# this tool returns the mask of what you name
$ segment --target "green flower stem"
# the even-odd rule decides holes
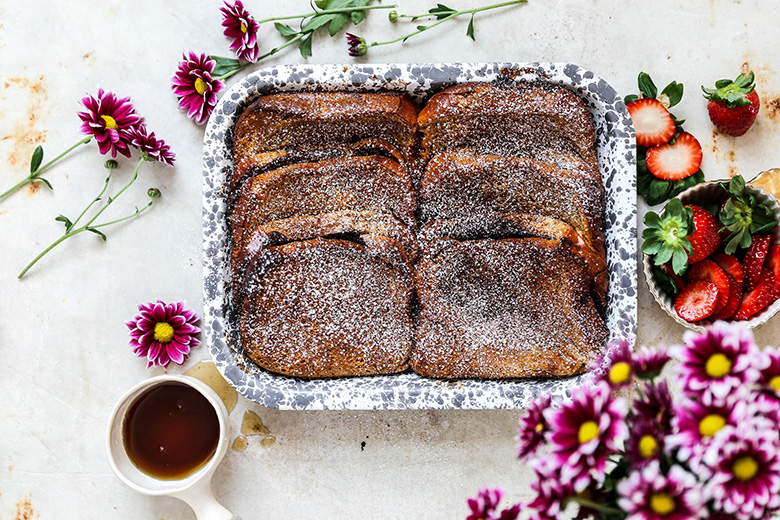
[[[306,19],[314,16],[343,13],[348,14],[357,11],[365,11],[377,9],[389,9],[396,8],[396,5],[376,5],[374,6],[365,6],[359,7],[339,8],[320,10],[314,9],[313,12],[305,14],[269,18],[257,21],[258,24],[261,24],[273,21],[287,20],[292,19]]]
[[[122,222],[133,218],[139,215],[151,207],[154,203],[154,199],[151,199],[147,204],[147,205],[140,209],[136,209],[133,213],[129,215],[115,220],[92,226],[90,227],[93,229],[101,228]]]
[[[96,198],[92,200],[76,219],[72,223],[71,227],[75,227],[75,226],[91,207],[101,199],[103,195],[106,191],[110,181],[112,173],[114,168],[110,168],[108,176],[106,178],[103,188]]]
[[[72,229],[64,234],[45,249],[26,266],[18,276],[20,280],[33,265],[34,265],[44,256],[55,247],[65,240],[86,230],[105,226],[114,223],[119,222],[140,214],[141,211],[137,210],[133,215],[107,223],[92,226],[92,224],[120,195],[134,183],[138,176],[139,169],[146,159],[141,159],[135,169],[132,177],[128,183],[113,197],[109,197],[104,206],[84,225],[76,229]],[[105,191],[105,188],[99,196],[92,201],[88,207],[95,203],[102,195]],[[109,182],[107,178],[106,184]]]
[[[298,33],[295,37],[289,40],[281,46],[274,48],[268,52],[258,57],[257,62],[261,61],[263,59],[275,54],[290,45],[304,37],[307,33]],[[256,63],[248,62],[233,70],[215,78],[215,79],[220,80],[224,80],[230,77],[243,69],[248,66],[257,64]]]
[[[456,11],[428,26],[423,27],[413,32],[401,37],[392,40],[381,42],[373,42],[367,45],[370,47],[393,44],[400,41],[404,41],[411,37],[433,28],[453,18],[464,15],[471,14],[473,15],[479,12],[522,3],[527,3],[528,0],[513,0],[505,2],[468,10]],[[410,15],[399,15],[399,18],[407,18],[414,20],[425,17],[432,17],[437,15],[428,13],[428,14],[412,16]]]
[[[593,501],[578,497],[573,497],[567,500],[573,502],[574,502],[585,507],[599,511],[603,513],[610,514],[621,514],[620,510],[614,508],[608,507]]]
[[[76,148],[81,145],[89,143],[93,136],[89,136],[76,143],[54,158],[45,164],[40,166],[24,179],[14,186],[0,194],[0,200],[6,197],[28,183],[37,179],[42,173],[59,160]]]

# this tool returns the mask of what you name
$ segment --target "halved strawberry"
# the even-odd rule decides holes
[[[666,144],[652,147],[647,150],[646,157],[646,165],[651,174],[658,178],[671,181],[683,179],[695,174],[699,170],[702,159],[702,149],[700,144],[694,136],[686,132],[682,132],[676,138],[674,144]]]
[[[706,258],[717,250],[721,244],[721,238],[718,231],[720,226],[716,218],[710,213],[702,207],[693,205],[687,205],[692,211],[692,218],[694,226],[693,234],[687,237],[690,241],[693,247],[693,252],[689,258],[689,263],[695,263]]]
[[[722,309],[711,316],[712,321],[721,320],[725,320],[731,318],[740,307],[742,300],[742,296],[741,285],[732,276],[727,273],[726,275],[729,282],[729,286],[727,303]]]
[[[761,274],[771,239],[771,235],[765,234],[752,236],[750,247],[747,248],[743,261],[744,283],[744,291],[747,292],[752,290],[755,286]]]
[[[729,275],[733,277],[737,284],[741,295],[743,284],[743,269],[741,264],[737,258],[731,255],[728,255],[724,253],[718,253],[711,256],[711,259]]]
[[[689,270],[686,274],[686,278],[689,283],[698,280],[704,280],[715,284],[718,289],[718,298],[713,313],[717,313],[724,308],[728,300],[730,292],[729,281],[726,272],[721,269],[715,262],[709,259],[704,259],[689,266]]]
[[[771,296],[771,303],[780,298],[780,244],[770,244],[768,250],[764,265],[766,268],[771,270],[775,276],[775,282]]]
[[[771,297],[771,292],[774,288],[775,278],[773,272],[768,269],[763,269],[755,286],[752,290],[743,295],[742,301],[738,311],[734,314],[733,319],[738,320],[747,320],[765,308],[770,303]]]
[[[636,133],[636,141],[639,146],[649,147],[668,143],[675,133],[675,124],[668,110],[664,107],[662,103],[656,99],[647,97],[636,100],[630,103],[626,106],[632,119]]]
[[[716,285],[710,282],[702,280],[696,280],[684,287],[675,300],[675,309],[678,315],[683,319],[690,322],[700,321],[712,315],[714,311],[718,298],[718,289]]]

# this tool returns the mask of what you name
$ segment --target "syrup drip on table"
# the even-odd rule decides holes
[[[167,382],[154,387],[145,393],[132,404],[123,425],[123,434],[126,450],[132,462],[143,472],[155,478],[166,480],[182,479],[192,474],[206,464],[215,453],[220,436],[219,420],[211,403],[199,392],[188,385],[176,382]]]

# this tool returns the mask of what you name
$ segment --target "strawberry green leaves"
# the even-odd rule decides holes
[[[729,234],[724,242],[726,254],[733,254],[738,248],[747,249],[751,244],[753,235],[770,232],[777,224],[772,210],[767,206],[759,203],[754,194],[746,192],[744,179],[738,175],[733,178],[727,183],[720,183],[721,188],[727,192],[729,196],[720,213],[720,220],[724,230],[728,230]]]
[[[683,206],[681,200],[674,198],[666,205],[661,215],[651,211],[645,214],[643,221],[647,227],[642,234],[643,241],[642,252],[653,258],[654,265],[659,266],[671,261],[673,271],[676,275],[683,273],[688,264],[688,258],[693,252],[693,247],[688,237],[693,234],[694,229],[692,209]]]

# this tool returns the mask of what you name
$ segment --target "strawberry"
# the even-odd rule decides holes
[[[705,98],[709,99],[707,107],[710,119],[717,129],[728,135],[735,136],[740,136],[746,133],[755,120],[760,108],[760,99],[755,90],[753,71],[746,76],[742,73],[733,81],[726,79],[717,81],[714,89],[708,89],[702,86]]]
[[[720,226],[717,220],[711,213],[699,206],[689,205],[685,207],[691,208],[694,228],[693,234],[687,237],[691,242],[693,249],[689,259],[689,263],[694,263],[706,258],[716,251],[721,246],[721,240],[718,230]]]
[[[686,132],[682,132],[675,138],[674,143],[665,144],[649,148],[646,153],[646,166],[652,175],[663,180],[671,181],[684,179],[698,172],[702,161],[702,149],[700,144],[694,136]]]
[[[698,262],[691,264],[686,274],[686,278],[688,283],[699,280],[704,280],[712,283],[718,288],[718,298],[713,313],[717,313],[725,307],[730,295],[730,291],[729,280],[726,273],[713,261],[706,258]]]
[[[776,244],[770,244],[769,246],[767,255],[765,261],[765,267],[773,272],[775,279],[775,283],[772,291],[771,298],[772,302],[780,298],[780,245]]]
[[[678,315],[683,319],[689,322],[699,321],[708,317],[714,312],[715,306],[718,299],[718,288],[713,283],[703,280],[696,280],[684,287],[675,300],[675,309]]]
[[[711,259],[729,275],[733,277],[738,286],[739,291],[741,295],[743,284],[743,269],[741,264],[737,258],[731,255],[728,255],[724,253],[718,253],[711,256]]]
[[[725,306],[718,312],[711,316],[712,321],[721,320],[725,320],[731,318],[740,307],[742,299],[741,283],[739,284],[732,276],[727,273],[726,275],[729,282],[728,298]]]
[[[772,236],[767,234],[753,236],[751,243],[746,252],[743,261],[744,283],[744,291],[751,291],[755,286],[761,274]]]
[[[742,299],[741,305],[732,318],[736,320],[747,320],[765,308],[771,302],[771,292],[774,288],[775,278],[772,271],[768,269],[763,269],[757,282],[754,288],[745,294]]]
[[[675,135],[675,124],[668,110],[664,107],[662,103],[656,99],[648,97],[644,97],[630,103],[626,106],[632,119],[636,134],[636,141],[639,146],[648,147],[659,145],[667,143]]]

